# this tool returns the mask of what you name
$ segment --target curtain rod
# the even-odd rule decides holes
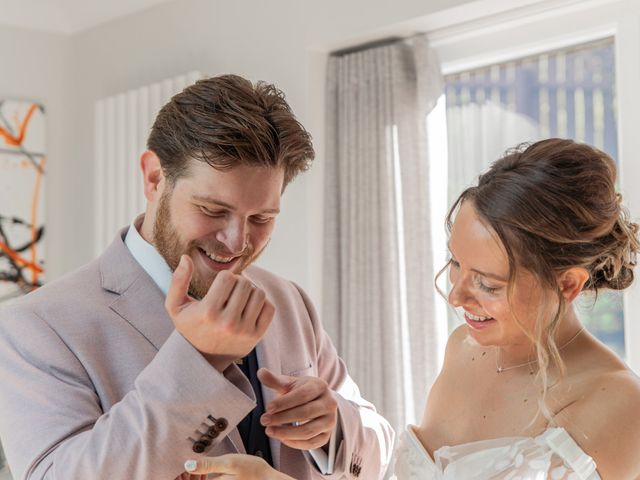
[[[407,39],[403,37],[389,37],[387,38],[381,39],[367,42],[357,45],[345,48],[330,52],[330,56],[337,57],[359,52],[369,49],[379,47],[390,45],[400,41]]]

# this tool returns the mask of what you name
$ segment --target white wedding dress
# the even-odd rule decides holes
[[[537,437],[515,437],[484,440],[453,446],[444,446],[435,451],[432,459],[428,453],[417,438],[410,425],[401,437],[395,455],[392,480],[564,480],[600,480],[595,463],[592,458],[583,451],[564,428],[550,428]]]

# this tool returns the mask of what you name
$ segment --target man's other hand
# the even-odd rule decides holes
[[[294,377],[283,375],[278,375],[262,367],[258,372],[259,379],[263,385],[276,391],[280,395],[266,407],[266,413],[262,415],[261,422],[266,428],[266,434],[290,447],[302,450],[309,450],[323,447],[328,443],[337,424],[337,402],[332,391],[324,380],[316,377]]]

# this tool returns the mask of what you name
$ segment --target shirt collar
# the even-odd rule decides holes
[[[166,295],[170,286],[173,272],[162,256],[156,249],[156,248],[145,240],[138,231],[142,223],[144,216],[140,216],[131,223],[125,238],[125,243],[134,258],[152,279],[164,294]]]

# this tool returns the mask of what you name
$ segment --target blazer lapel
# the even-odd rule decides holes
[[[146,338],[158,351],[174,330],[174,325],[164,307],[164,296],[154,282],[150,280],[145,272],[144,276],[139,277],[129,289],[121,295],[111,304],[110,308],[128,322]],[[146,301],[139,301],[142,297]]]
[[[138,331],[157,349],[162,346],[174,329],[173,323],[164,307],[164,296],[160,289],[133,257],[123,240],[128,228],[124,228],[118,235],[110,247],[106,250],[101,259],[102,287],[109,291],[118,294],[110,308],[129,323]]]

